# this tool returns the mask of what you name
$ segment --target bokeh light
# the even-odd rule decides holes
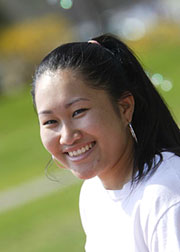
[[[171,81],[167,80],[163,80],[163,81],[160,86],[163,91],[168,92],[172,89],[173,86]]]
[[[70,9],[72,7],[73,3],[73,1],[71,0],[60,0],[60,6],[64,9]]]
[[[157,73],[155,74],[153,74],[153,76],[151,78],[152,81],[155,86],[156,86],[160,85],[163,81],[163,76],[161,74]]]
[[[126,18],[123,23],[122,28],[122,34],[125,39],[130,40],[138,40],[145,36],[146,30],[145,24],[139,19],[137,18]]]
[[[154,73],[156,74],[153,74],[150,78],[152,82],[155,86],[159,86],[163,91],[168,92],[172,89],[173,85],[171,81],[169,80],[164,79],[162,74],[158,73]]]

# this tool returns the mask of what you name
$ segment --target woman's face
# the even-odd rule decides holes
[[[40,123],[40,133],[43,144],[50,154],[51,154],[66,168],[70,170],[79,178],[86,179],[96,176],[102,177],[106,174],[110,174],[115,169],[120,169],[124,156],[128,157],[130,150],[129,144],[133,142],[130,136],[127,127],[128,121],[125,115],[125,106],[118,105],[120,115],[115,110],[106,92],[102,90],[93,89],[88,86],[80,75],[71,70],[58,70],[55,72],[45,72],[38,80],[36,84],[36,103],[38,115]]]

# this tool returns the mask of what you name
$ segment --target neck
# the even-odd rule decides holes
[[[117,163],[112,167],[106,171],[102,174],[99,175],[99,177],[105,188],[105,189],[112,190],[117,190],[122,189],[122,188],[127,182],[131,180],[132,176],[133,166],[133,141],[131,141],[131,142],[119,159]]]

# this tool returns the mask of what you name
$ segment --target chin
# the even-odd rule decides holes
[[[92,174],[92,172],[90,173],[80,173],[76,171],[72,171],[73,175],[82,180],[85,180],[90,179],[96,176],[96,174]]]

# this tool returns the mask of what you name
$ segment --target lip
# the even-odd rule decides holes
[[[74,147],[70,147],[66,148],[63,150],[63,154],[67,154],[67,152],[72,152],[82,148],[83,147],[87,145],[95,143],[95,141],[91,141],[91,142],[84,143],[75,145]]]
[[[68,159],[74,162],[79,162],[85,159],[89,156],[96,146],[96,142],[94,140],[93,142],[89,142],[88,144],[93,143],[95,143],[92,148],[87,151],[86,152],[81,154],[82,155],[75,156],[71,156],[73,157],[69,156],[67,153],[63,153],[67,156]],[[75,148],[71,148],[71,151],[77,150],[77,149],[82,147],[86,145],[83,144],[81,147],[79,146]],[[69,150],[68,152],[70,152]]]

